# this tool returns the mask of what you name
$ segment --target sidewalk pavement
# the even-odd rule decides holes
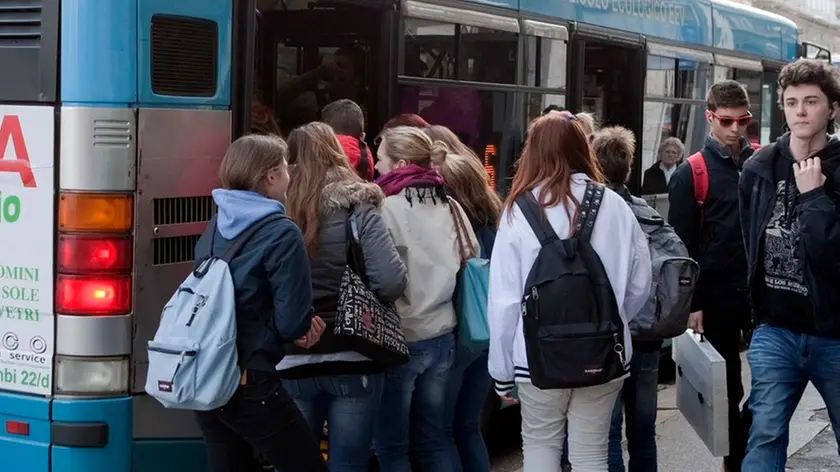
[[[676,406],[676,387],[672,385],[660,385],[658,400],[657,439],[659,472],[722,472],[722,459],[713,457],[691,427],[682,416]],[[837,451],[837,445],[830,426],[823,401],[813,386],[809,385],[791,421],[790,428],[790,440],[788,450],[788,471],[807,472],[815,472],[840,471],[840,458]],[[522,472],[521,452],[493,466],[493,472]],[[744,359],[743,377],[745,389],[749,390],[750,380],[749,369]],[[627,458],[625,441],[625,459]]]

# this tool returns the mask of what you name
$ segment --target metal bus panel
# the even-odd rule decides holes
[[[63,0],[61,18],[61,100],[65,103],[91,105],[128,107],[137,101],[137,0]]]
[[[3,20],[0,24],[0,64],[4,64],[2,86],[0,90],[0,102],[55,102],[57,89],[59,0],[36,0],[27,2],[3,2],[0,9]]]
[[[641,34],[651,38],[659,38],[688,45],[712,47],[778,60],[790,61],[796,57],[797,27],[792,21],[782,16],[727,0],[679,0],[644,3],[636,2],[614,2],[603,0],[520,0],[520,10],[524,13],[533,13],[612,29]]]
[[[147,108],[138,110],[138,144],[141,157],[138,172],[135,230],[135,295],[132,391],[142,393],[148,369],[146,345],[157,330],[162,308],[192,268],[195,243],[216,210],[209,192],[218,185],[217,173],[222,158],[230,142],[231,116],[230,111],[190,109]],[[188,411],[167,410],[152,398],[142,394],[133,397],[133,437],[135,441],[135,471],[164,472],[204,472],[207,468],[204,449],[194,415]]]
[[[65,107],[61,107],[60,142],[61,168],[59,185],[62,190],[85,191],[134,191],[136,184],[136,127],[135,110],[127,108]]]
[[[713,31],[712,46],[716,48],[740,52],[746,54],[779,60],[793,60],[786,57],[783,42],[791,40],[789,34],[791,30],[796,31],[796,26],[794,22],[782,16],[745,5],[725,0],[714,0],[712,4],[713,12]],[[782,36],[783,29],[788,33],[787,37]],[[795,34],[792,40],[796,44]]]
[[[602,0],[520,0],[520,8],[523,12],[532,13],[633,33],[701,46],[711,46],[712,34],[712,3],[708,0],[681,0],[649,2],[617,2]]]
[[[476,4],[509,9],[516,10],[519,8],[519,0],[469,0],[465,3],[472,3]]]
[[[5,425],[7,421],[18,421],[28,425],[28,436],[23,437],[12,433],[4,427],[0,429],[0,471],[27,471],[48,472],[50,462],[50,399],[38,396],[3,393],[0,397],[0,422]],[[0,371],[0,377],[5,378],[10,371],[3,367]]]
[[[58,314],[56,318],[56,331],[61,334],[56,338],[56,355],[71,356],[116,357],[131,355],[132,343],[133,318],[131,315],[99,317],[75,316],[70,316]]]
[[[780,32],[782,44],[782,62],[789,62],[793,61],[798,57],[799,37],[799,31],[795,24],[794,26],[787,25],[782,25]]]
[[[52,434],[51,465],[50,472],[105,472],[132,472],[131,465],[132,458],[131,441],[132,422],[131,409],[131,397],[97,399],[54,399],[52,405]]]
[[[231,35],[232,7],[230,1],[186,0],[138,0],[137,28],[139,33],[138,52],[138,99],[141,107],[162,107],[181,108],[187,106],[199,106],[225,108],[230,107],[231,95]],[[199,74],[198,70],[209,66],[215,77],[215,86],[209,91],[198,90],[191,85],[197,80],[206,80],[208,74]],[[168,82],[167,88],[173,92],[155,92],[156,76],[161,76],[161,82]],[[198,30],[204,39],[206,33],[215,35],[210,45],[198,40]],[[213,30],[209,33],[205,30],[208,23]],[[153,41],[156,31],[159,39]]]
[[[216,210],[209,192],[218,185],[217,175],[221,160],[230,142],[231,116],[230,111],[156,108],[138,110],[138,145],[141,156],[138,171],[135,225],[135,270],[133,391],[143,392],[147,369],[146,344],[156,333],[162,308],[192,268],[195,243]]]

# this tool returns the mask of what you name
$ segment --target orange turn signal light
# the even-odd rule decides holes
[[[131,231],[133,224],[133,196],[128,194],[61,193],[59,197],[58,220],[59,230],[65,232],[111,232],[118,233]]]

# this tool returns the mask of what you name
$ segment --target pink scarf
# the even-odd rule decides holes
[[[398,194],[407,187],[442,187],[444,184],[443,178],[433,169],[429,168],[425,168],[415,164],[409,164],[408,166],[392,171],[379,177],[376,182],[382,189],[386,197]]]

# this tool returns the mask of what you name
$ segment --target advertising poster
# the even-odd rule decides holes
[[[0,106],[0,390],[47,395],[51,395],[54,345],[53,288],[54,196],[54,111],[52,107],[38,106]]]

